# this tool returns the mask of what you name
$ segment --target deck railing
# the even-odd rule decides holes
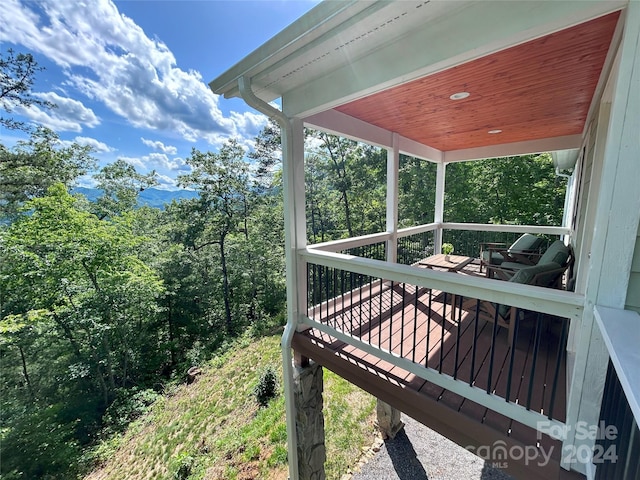
[[[597,306],[595,310],[595,317],[610,356],[600,413],[596,445],[592,453],[592,460],[596,467],[596,480],[634,480],[640,478],[640,385],[637,370],[637,349],[640,338],[637,327],[640,321],[640,315],[633,311],[613,309]]]
[[[447,242],[453,244],[456,254],[475,257],[479,255],[481,243],[496,242],[510,245],[524,233],[530,233],[538,235],[544,239],[542,249],[569,232],[565,227],[534,226],[508,225],[485,225],[458,223],[445,223],[442,225],[443,233],[443,242]]]
[[[634,416],[613,364],[609,362],[600,417],[601,427],[597,436],[597,442],[593,454],[593,460],[597,467],[596,472],[596,480],[635,480],[640,478],[640,430]]]
[[[433,231],[425,231],[403,236],[398,238],[397,243],[397,263],[405,265],[410,265],[433,254],[435,250],[435,236]]]
[[[581,318],[583,297],[574,293],[426,269],[337,252],[390,241],[390,234],[384,233],[305,248],[299,251],[300,259],[307,264],[306,294],[308,310],[303,322],[340,340],[387,361],[441,387],[533,428],[544,423],[546,433],[555,432],[558,439],[564,440],[563,413],[553,412],[560,381],[559,373],[563,364],[569,322]],[[467,311],[469,299],[514,307],[526,313],[526,326],[531,343],[529,366],[525,376],[514,373],[514,364],[518,362],[518,351],[516,347],[522,314],[516,313],[514,341],[510,346],[496,321],[486,323]],[[402,245],[408,256],[398,255],[398,259],[415,257],[422,253],[429,254],[434,229],[431,225],[398,233],[398,245]],[[531,397],[540,395],[538,357],[549,343],[543,338],[549,315],[562,319],[554,352],[545,352],[546,358],[554,358],[554,365],[546,365],[547,380],[542,399]],[[484,357],[478,357],[480,340],[485,343]],[[519,394],[515,382],[524,386],[525,395]],[[506,351],[500,367],[496,359]],[[498,388],[497,377],[504,371],[501,381]],[[548,429],[549,422],[560,427]]]

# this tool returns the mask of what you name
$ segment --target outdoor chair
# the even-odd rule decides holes
[[[535,279],[532,284],[540,286],[551,287],[557,288],[561,286],[562,276],[565,270],[572,269],[574,261],[573,251],[570,246],[565,245],[562,241],[556,239],[549,247],[537,260],[536,265],[556,264],[556,268],[548,275]],[[498,266],[492,265],[487,265],[487,277],[505,280],[509,280],[519,271],[531,266],[531,263],[527,264],[520,262],[505,261]],[[550,277],[556,283],[553,284],[549,281]],[[571,270],[569,276],[571,278]]]
[[[525,233],[509,246],[505,243],[491,242],[484,242],[480,244],[480,273],[482,270],[483,266],[501,265],[504,261],[521,263],[525,265],[531,265],[535,264],[534,258],[538,256],[544,240],[540,237],[531,234]]]
[[[493,266],[487,267],[492,269],[494,273],[500,271],[498,278],[516,283],[546,287],[560,287],[564,272],[573,267],[573,253],[570,246],[566,246],[560,241],[556,241],[545,253],[536,265],[520,267],[517,271],[507,270]],[[506,305],[499,305],[489,301],[466,298],[462,304],[462,309],[471,312],[477,312],[480,319],[490,322],[496,322],[498,326],[508,329],[508,344],[512,346],[516,319],[519,309]],[[565,248],[560,248],[557,243],[561,244]]]

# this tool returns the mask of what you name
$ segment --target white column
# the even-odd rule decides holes
[[[398,219],[398,188],[399,166],[399,135],[396,133],[392,133],[392,149],[387,150],[387,183],[386,214],[386,231],[392,235],[386,245],[386,257],[388,262],[397,263],[397,241]]]
[[[640,12],[640,2],[631,1],[627,8],[625,29],[621,46],[621,57],[616,80],[606,143],[604,151],[602,177],[594,224],[595,230],[591,251],[591,264],[585,292],[585,306],[568,404],[567,424],[574,427],[579,421],[589,426],[597,424],[604,386],[608,356],[602,337],[594,320],[594,305],[624,309],[632,259],[640,216],[640,199],[637,188],[640,177],[640,163],[637,158],[640,148],[638,136],[640,129]],[[573,427],[565,445],[574,450],[592,451],[594,440],[577,438]],[[593,465],[589,462],[563,466],[573,468],[593,479]]]
[[[442,224],[443,220],[444,204],[445,180],[446,164],[443,162],[437,162],[436,183],[435,209],[434,216],[434,222]],[[434,253],[437,254],[441,253],[442,239],[442,228],[440,225],[434,233]]]
[[[287,325],[282,339],[283,357],[283,367],[289,460],[289,473],[292,480],[299,478],[297,450],[296,413],[295,398],[294,373],[290,344],[294,330],[300,329],[299,317],[301,313],[306,312],[307,278],[305,261],[297,255],[297,249],[306,247],[305,183],[304,178],[304,139],[303,122],[297,118],[286,122],[281,130],[283,153],[283,186],[285,229],[285,244],[287,307]]]

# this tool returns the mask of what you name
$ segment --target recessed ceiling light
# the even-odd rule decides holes
[[[452,94],[449,98],[452,100],[459,100],[464,99],[470,96],[470,93],[468,92],[460,92]]]
[[[502,130],[500,129],[492,129],[494,130],[489,130],[488,133],[491,134],[497,134],[502,133]]]

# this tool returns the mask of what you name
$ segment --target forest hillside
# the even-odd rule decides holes
[[[286,432],[280,363],[279,332],[259,338],[242,337],[232,349],[208,362],[194,383],[177,385],[154,402],[147,413],[132,423],[125,432],[114,437],[95,451],[97,466],[84,480],[103,480],[124,478],[135,480],[162,478],[193,479],[233,478],[238,479],[286,479],[288,475],[287,465]],[[374,419],[375,399],[329,371],[325,371],[324,407],[327,448],[327,479],[338,479],[351,468],[367,446],[375,439]],[[270,366],[275,370],[278,381],[274,397],[261,407],[256,399],[255,391]]]
[[[135,449],[141,463],[128,470],[164,479],[182,456],[193,460],[195,469],[218,468],[240,476],[241,462],[259,468],[284,468],[281,398],[261,410],[252,403],[251,391],[262,368],[280,365],[273,332],[286,322],[284,235],[280,134],[277,124],[269,122],[248,148],[232,137],[215,151],[192,150],[176,185],[193,193],[161,207],[140,206],[140,195],[158,184],[156,172],[140,173],[125,157],[98,168],[93,147],[63,140],[47,127],[17,123],[9,117],[0,117],[2,128],[22,130],[24,138],[12,146],[0,145],[0,475],[3,480],[41,478],[51,480],[80,478],[113,454],[112,469],[128,461],[122,456]],[[305,161],[307,239],[312,243],[386,231],[386,150],[309,129]],[[453,163],[446,169],[445,221],[512,224],[560,225],[567,179],[557,177],[549,154]],[[429,161],[401,156],[399,178],[399,227],[422,225],[433,221],[437,166]],[[9,52],[0,61],[2,92],[11,92],[13,105],[53,107],[30,93],[33,77],[40,69],[31,55]],[[443,238],[461,252],[477,255],[478,232],[446,231]],[[75,189],[90,177],[100,194],[90,199]],[[194,366],[204,371],[197,385],[183,386],[186,372]],[[244,429],[260,428],[257,444],[236,437]],[[369,406],[348,411],[336,405],[335,415],[365,415]],[[225,384],[224,399],[214,400],[221,376],[237,381]],[[174,425],[168,417],[183,408],[191,413]],[[227,437],[221,418],[236,426]],[[135,438],[142,442],[115,448]]]

